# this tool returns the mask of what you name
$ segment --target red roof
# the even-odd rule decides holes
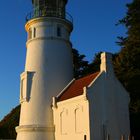
[[[82,78],[76,80],[72,82],[69,86],[58,98],[58,102],[61,101],[62,101],[75,97],[83,94],[83,88],[88,86],[96,77],[99,73],[100,72],[96,72],[96,73],[91,74]]]

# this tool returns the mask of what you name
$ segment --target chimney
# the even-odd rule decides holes
[[[107,73],[113,72],[112,58],[112,54],[107,52],[103,52],[101,55],[101,60],[100,71],[103,72],[103,71]]]

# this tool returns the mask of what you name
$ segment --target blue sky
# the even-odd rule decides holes
[[[74,48],[78,49],[81,54],[85,54],[87,60],[92,61],[95,54],[100,51],[116,52],[119,51],[119,47],[115,43],[117,36],[121,35],[125,35],[125,28],[122,26],[115,26],[118,20],[122,18],[126,14],[126,9],[125,4],[131,2],[131,0],[74,0],[70,0],[67,7],[67,11],[73,16],[74,22],[74,29],[71,38]],[[30,11],[31,7],[31,0],[1,0],[0,9],[0,50],[0,75],[1,73],[0,80],[0,120],[14,107],[19,104],[19,93],[20,79],[20,75],[24,70],[26,51],[25,45],[26,39],[26,33],[24,29],[25,19],[26,14]]]

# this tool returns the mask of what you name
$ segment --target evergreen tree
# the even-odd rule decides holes
[[[131,104],[131,107],[132,111],[139,112],[140,110],[140,105],[138,102],[136,106],[136,100],[140,100],[140,85],[139,87],[140,79],[140,38],[140,0],[134,0],[132,3],[128,4],[127,3],[128,10],[127,14],[123,19],[119,21],[121,23],[119,24],[124,24],[128,30],[127,35],[127,37],[123,38],[124,37],[120,37],[120,41],[119,43],[122,47],[121,51],[117,57],[116,58],[115,62],[116,68],[115,66],[117,75],[129,92],[132,100],[132,102],[134,98],[135,102]]]
[[[73,52],[73,57],[74,73],[74,77],[77,78],[85,76],[92,73],[96,72],[100,70],[100,65],[101,61],[100,58],[101,52],[95,54],[95,55],[91,63],[89,63],[89,62],[85,60],[85,55],[81,54],[79,54],[78,50],[74,49],[72,50]]]
[[[78,50],[77,50],[73,48],[72,51],[73,55],[73,59],[74,73],[74,77],[77,78],[84,76],[86,73],[86,71],[88,67],[88,61],[85,60],[85,55],[81,54],[83,55],[79,54]]]
[[[102,52],[98,52],[100,53],[96,53],[92,61],[88,66],[87,72],[88,74],[93,73],[99,71],[100,71],[100,65],[101,61],[100,57]]]
[[[14,139],[16,138],[16,134],[15,127],[19,125],[19,118],[20,110],[20,106],[18,106],[12,110],[8,115],[7,114],[1,122],[0,120],[0,139]]]
[[[120,53],[116,57],[114,64],[115,64],[115,69],[117,76],[123,84],[130,94],[131,100],[130,106],[131,116],[131,124],[132,132],[135,136],[135,140],[137,140],[140,136],[137,132],[140,131],[140,0],[133,0],[131,3],[126,5],[128,10],[127,11],[126,15],[123,19],[119,21],[119,24],[123,24],[127,29],[126,37],[119,37],[118,45],[122,46]]]

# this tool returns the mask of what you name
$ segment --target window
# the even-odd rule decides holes
[[[87,140],[87,136],[85,134],[84,136],[84,140]]]
[[[36,37],[36,28],[30,28],[28,32],[28,40],[29,40]]]
[[[59,27],[57,27],[57,36],[60,37],[61,37],[61,28]]]
[[[21,99],[25,99],[26,97],[26,79],[24,77],[21,81]]]
[[[35,39],[36,35],[36,28],[34,28],[33,36]]]
[[[60,113],[60,126],[61,134],[63,135],[67,135],[68,122],[67,118],[68,120],[68,111],[64,109],[63,112]]]
[[[82,107],[78,107],[75,111],[75,132],[77,133],[81,133],[83,130],[83,116],[82,118],[83,114]]]
[[[20,92],[20,101],[21,103],[27,101],[29,101],[30,97],[31,88],[32,82],[32,80],[34,72],[26,72],[28,71],[24,72],[21,74]]]
[[[32,31],[30,27],[28,34],[28,40],[32,38]]]

